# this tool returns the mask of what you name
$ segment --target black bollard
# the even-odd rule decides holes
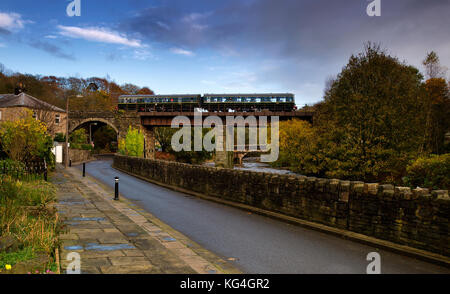
[[[119,199],[119,177],[115,177],[115,196],[114,200],[118,201]]]
[[[87,164],[83,163],[83,177],[85,177],[86,171],[86,165]]]
[[[72,160],[69,160],[69,167],[72,167]]]

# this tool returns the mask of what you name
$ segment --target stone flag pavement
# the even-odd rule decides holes
[[[51,180],[58,188],[58,199],[57,208],[60,216],[67,226],[67,231],[59,237],[62,241],[60,249],[61,273],[65,273],[68,266],[73,260],[67,261],[68,255],[74,252],[80,255],[81,274],[207,274],[240,273],[240,271],[175,230],[163,223],[152,215],[122,197],[119,201],[113,201],[114,191],[93,179],[89,177],[82,178],[79,170],[73,168],[65,169],[59,166]]]

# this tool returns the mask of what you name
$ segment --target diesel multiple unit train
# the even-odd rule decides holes
[[[204,95],[123,95],[119,97],[118,106],[119,110],[142,112],[193,112],[197,109],[209,112],[228,112],[232,111],[239,112],[258,112],[262,111],[283,112],[290,112],[296,110],[294,94],[206,94]]]

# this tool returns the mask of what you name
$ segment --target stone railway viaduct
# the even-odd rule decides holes
[[[194,122],[195,112],[147,112],[143,113],[116,111],[100,111],[94,112],[74,111],[69,113],[69,134],[83,126],[88,126],[93,123],[103,123],[113,128],[116,132],[119,140],[125,138],[127,131],[130,126],[141,130],[144,135],[144,157],[150,159],[155,159],[155,142],[154,127],[170,127],[173,119],[178,116],[183,116],[187,117],[191,120],[191,124],[195,126]],[[224,112],[202,113],[202,123],[205,118],[209,116],[219,116],[225,126],[226,117],[230,116],[237,117],[245,117],[254,116],[258,119],[261,117],[271,117],[275,116],[279,117],[280,121],[296,118],[312,122],[313,118],[313,112],[308,112],[297,111],[293,112],[247,112],[243,113],[237,112]],[[216,166],[229,167],[233,164],[233,155],[228,152],[216,152]],[[238,155],[242,161],[242,152]]]

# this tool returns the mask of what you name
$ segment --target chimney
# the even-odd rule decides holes
[[[14,92],[15,90],[14,94],[17,95],[21,94],[23,91],[23,85],[24,84],[20,83],[15,87],[15,88]]]

